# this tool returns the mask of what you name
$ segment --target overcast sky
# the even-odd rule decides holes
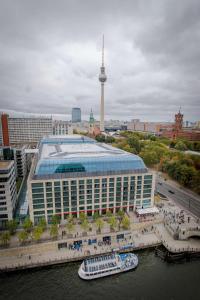
[[[0,110],[44,114],[64,114],[66,119],[70,119],[71,107],[81,107],[84,117],[88,116],[92,107],[95,118],[99,119],[100,93],[100,84],[98,80],[98,76],[101,59],[101,41],[103,32],[105,36],[105,60],[106,72],[108,79],[105,86],[105,110],[106,118],[129,120],[135,118],[150,121],[171,121],[181,105],[185,120],[200,120],[200,0],[129,0],[4,0],[0,0]]]

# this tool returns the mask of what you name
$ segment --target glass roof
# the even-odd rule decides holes
[[[40,144],[39,157],[35,171],[35,175],[49,175],[59,173],[87,172],[87,173],[101,172],[128,171],[144,171],[146,167],[142,159],[138,156],[113,147],[109,145],[95,142],[96,141],[86,137],[77,136],[51,137],[43,139]]]

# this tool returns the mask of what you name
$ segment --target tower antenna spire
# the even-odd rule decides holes
[[[104,66],[104,35],[103,33],[102,42],[102,66]]]

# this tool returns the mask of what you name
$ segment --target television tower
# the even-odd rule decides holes
[[[100,68],[99,80],[101,83],[101,99],[100,116],[100,131],[103,132],[104,132],[104,83],[106,82],[107,78],[105,73],[104,60],[104,36],[103,34],[102,49],[102,64]]]

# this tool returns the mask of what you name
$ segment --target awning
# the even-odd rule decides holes
[[[155,214],[159,213],[159,211],[157,207],[153,207],[149,208],[137,209],[137,213],[139,216],[149,214]]]

